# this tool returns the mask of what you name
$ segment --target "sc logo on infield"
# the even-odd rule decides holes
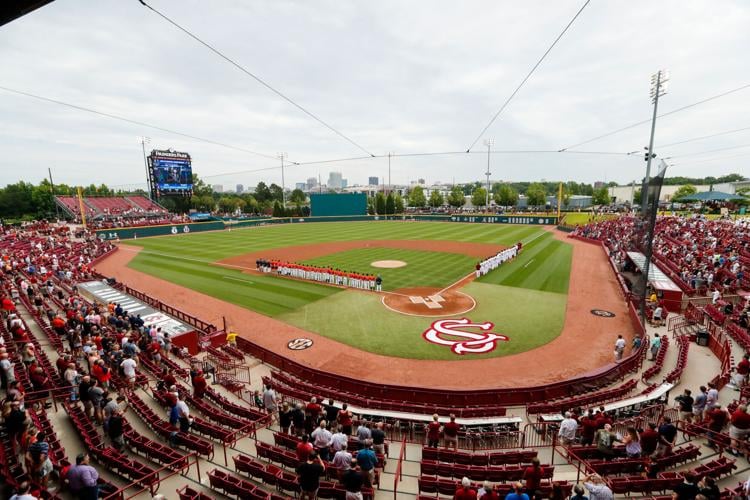
[[[425,340],[432,343],[451,347],[451,351],[459,355],[469,353],[473,354],[490,352],[496,348],[498,341],[510,341],[509,337],[489,331],[495,326],[492,322],[474,323],[465,317],[460,319],[443,319],[435,321],[422,335]],[[483,332],[479,333],[463,330],[467,328],[477,328]],[[468,340],[454,340],[455,337],[465,338]]]

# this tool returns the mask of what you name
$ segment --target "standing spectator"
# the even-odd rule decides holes
[[[348,452],[346,443],[339,451],[338,450],[335,454],[332,461],[332,466],[341,471],[345,471],[349,470],[352,466],[353,458],[350,452]]]
[[[370,423],[368,422],[362,421],[357,429],[356,433],[358,441],[358,446],[361,450],[364,446],[366,441],[371,440],[372,436],[370,428]]]
[[[590,500],[584,494],[584,489],[580,485],[576,484],[573,489],[573,495],[571,495],[570,500]]]
[[[348,408],[347,403],[343,403],[342,408],[338,413],[337,418],[338,422],[341,427],[342,432],[348,436],[352,435],[352,412]]]
[[[432,418],[434,420],[428,424],[427,429],[427,438],[428,442],[427,446],[433,448],[437,448],[439,444],[439,440],[442,427],[439,422],[439,418],[437,414],[434,414]]]
[[[121,362],[120,366],[129,386],[132,388],[134,387],[136,379],[136,371],[137,363],[135,359],[129,355],[126,355],[124,360]]]
[[[617,339],[615,343],[614,348],[615,361],[619,361],[622,359],[626,343],[622,335],[618,335]]]
[[[541,482],[545,473],[544,467],[541,467],[539,459],[535,456],[531,461],[531,465],[525,469],[523,476],[525,483],[526,493],[533,499],[542,497],[540,492]]]
[[[3,352],[0,356],[0,368],[2,376],[2,388],[6,389],[10,383],[16,380],[15,375],[14,363],[10,360],[7,352]]]
[[[455,452],[457,450],[458,434],[460,428],[459,424],[455,423],[456,418],[455,414],[449,414],[449,421],[443,426],[444,444],[444,448],[452,447]]]
[[[198,370],[194,377],[191,379],[193,390],[193,394],[196,399],[202,399],[207,391],[208,384],[206,379],[202,370]]]
[[[324,408],[326,421],[327,421],[331,430],[335,430],[338,424],[338,414],[340,410],[334,403],[334,399],[329,399]]]
[[[325,472],[325,465],[321,459],[313,451],[304,463],[300,464],[297,468],[298,480],[300,488],[300,500],[315,500],[320,483],[320,478]]]
[[[565,417],[561,422],[558,434],[561,443],[566,446],[570,445],[574,443],[578,426],[578,422],[572,417],[572,413],[569,411],[565,413]]]
[[[375,428],[371,430],[371,434],[373,443],[373,449],[376,454],[385,455],[386,452],[385,447],[385,433],[383,430],[384,425],[383,422],[378,422],[375,426]]]
[[[342,476],[342,482],[346,491],[345,500],[362,500],[363,498],[361,491],[364,483],[364,478],[361,470],[356,460],[351,460],[350,466]]]
[[[708,390],[706,394],[706,409],[709,410],[714,407],[714,405],[718,404],[719,392],[715,384],[709,381],[708,386]]]
[[[318,428],[312,432],[311,436],[313,439],[313,445],[319,457],[324,461],[328,461],[332,437],[331,432],[326,429],[327,422],[325,420],[321,420]]]
[[[694,398],[693,407],[693,418],[698,422],[702,421],[704,416],[704,412],[706,408],[707,398],[707,390],[705,386],[700,386],[699,390],[699,394]]]
[[[313,445],[310,442],[310,437],[307,435],[303,435],[300,441],[297,445],[295,450],[297,458],[300,463],[306,462],[308,458],[314,451]]]
[[[305,428],[305,414],[301,403],[297,403],[291,413],[294,434],[299,437],[303,436]]]
[[[674,398],[679,405],[680,418],[688,423],[692,422],[693,412],[693,408],[694,400],[689,389],[685,389],[683,394]]]
[[[653,325],[657,327],[662,326],[663,322],[662,323],[663,309],[661,303],[659,303],[656,307],[653,312],[652,319]]]
[[[705,476],[702,480],[698,482],[699,494],[704,496],[708,500],[719,500],[721,496],[721,493],[716,483],[715,479],[709,476]]]
[[[177,408],[179,424],[180,432],[184,433],[188,433],[190,428],[190,411],[185,401],[178,397],[177,403],[175,406],[176,410]]]
[[[485,479],[481,488],[477,492],[477,500],[499,500],[497,493],[492,487],[491,483]]]
[[[598,427],[598,424],[595,417],[593,409],[589,409],[587,415],[581,418],[580,423],[582,427],[582,434],[581,445],[591,445],[594,441],[594,437]]]
[[[661,346],[661,339],[656,332],[650,343],[651,361],[655,361],[659,350]]]
[[[612,491],[598,474],[593,474],[588,476],[583,484],[589,493],[589,500],[614,500],[614,495]]]
[[[374,486],[376,477],[375,472],[375,468],[377,465],[377,458],[371,447],[372,441],[369,439],[365,441],[363,449],[359,450],[356,456],[357,461],[365,477],[365,480],[368,486]]]
[[[659,441],[659,434],[654,423],[648,423],[647,429],[640,433],[640,442],[642,450],[642,454],[645,456],[649,456],[653,455],[656,450],[657,445]]]
[[[272,415],[271,419],[273,419],[277,410],[277,397],[275,392],[270,385],[266,385],[263,394],[263,405],[268,414]],[[320,457],[324,460],[328,459],[325,457]]]
[[[116,409],[111,415],[108,420],[107,433],[111,441],[114,448],[120,450],[124,447],[123,430],[124,432],[123,424],[124,420],[122,410]]]
[[[708,441],[707,445],[712,448],[716,447],[717,442],[714,438],[714,435],[721,432],[729,420],[729,415],[722,409],[720,404],[716,403],[712,407],[711,409],[707,411],[707,418],[708,422],[707,425],[708,429],[707,436]]]
[[[99,496],[98,480],[99,476],[97,471],[93,467],[89,465],[89,456],[85,452],[76,456],[76,464],[69,469],[67,476],[69,487],[71,491],[77,499],[84,500],[96,500]]]
[[[88,391],[91,404],[93,408],[93,415],[95,420],[98,424],[102,424],[104,419],[103,412],[103,401],[105,396],[105,392],[99,385],[97,379],[91,379],[91,386]]]
[[[477,496],[477,491],[471,487],[471,481],[467,477],[463,477],[461,481],[461,485],[458,487],[454,496],[454,500],[476,500]]]
[[[699,493],[699,489],[697,485],[695,476],[692,473],[688,472],[684,474],[684,482],[681,483],[674,488],[672,498],[674,500],[694,500]]]
[[[640,458],[642,453],[642,449],[639,436],[637,430],[633,427],[629,427],[626,429],[626,433],[622,440],[625,446],[626,454],[628,458]]]
[[[611,432],[611,424],[605,424],[604,428],[597,430],[595,437],[595,441],[597,448],[597,450],[603,459],[611,459],[614,455],[614,442],[618,440],[617,436]]]
[[[280,429],[283,434],[288,434],[291,426],[292,420],[292,411],[290,410],[288,402],[284,401],[280,409],[278,417]]]
[[[49,445],[45,440],[45,435],[42,431],[36,434],[36,441],[29,445],[26,458],[28,466],[29,475],[35,479],[42,487],[46,487],[49,477],[49,473],[53,471],[53,466],[49,458]]]
[[[662,423],[658,428],[659,438],[656,449],[654,453],[655,457],[662,457],[670,453],[675,443],[678,430],[674,424],[672,424],[670,417],[664,417]]]
[[[10,500],[39,500],[37,497],[31,494],[31,486],[29,482],[23,481],[16,489],[14,495],[10,497]]]
[[[69,363],[66,370],[64,371],[63,376],[64,380],[71,386],[70,401],[73,402],[79,399],[79,395],[80,393],[79,389],[80,376],[78,372],[74,363]]]
[[[733,378],[734,378],[733,383],[730,387],[732,387],[738,391],[747,383],[748,375],[750,372],[750,354],[746,353],[738,364],[736,368],[736,372]]]
[[[729,430],[731,441],[730,449],[728,451],[735,456],[739,456],[740,452],[738,451],[739,443],[746,443],[746,439],[750,432],[750,414],[747,413],[747,406],[743,404],[739,406],[731,415]]]

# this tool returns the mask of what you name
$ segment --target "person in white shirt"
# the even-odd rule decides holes
[[[313,441],[313,445],[321,459],[327,461],[329,457],[329,450],[332,438],[332,434],[326,429],[327,422],[323,419],[320,423],[318,428],[314,430],[311,434]]]
[[[136,371],[137,363],[132,357],[127,357],[121,362],[120,367],[122,368],[124,376],[127,378],[129,384],[132,386],[134,385],[136,377]]]
[[[714,289],[714,290],[712,293],[712,304],[716,304],[721,297],[721,294],[718,289]]]
[[[626,343],[622,335],[618,335],[618,337],[615,343],[615,361],[619,361],[622,359]]]
[[[348,437],[341,430],[340,426],[339,429],[332,437],[331,442],[331,446],[334,452],[338,452],[344,449],[346,449],[348,441]]]
[[[352,454],[347,450],[347,446],[348,445],[344,444],[343,448],[335,453],[334,457],[332,461],[332,466],[342,472],[350,469],[352,461]]]
[[[563,445],[568,445],[572,444],[575,440],[578,424],[576,420],[572,416],[571,412],[566,412],[565,417],[561,423],[559,429],[558,436]]]

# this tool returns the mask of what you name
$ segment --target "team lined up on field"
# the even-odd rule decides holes
[[[517,244],[502,251],[476,264],[476,277],[478,278],[499,267],[503,263],[516,257],[522,247],[522,243],[518,242]]]
[[[315,281],[364,290],[369,290],[382,291],[382,278],[379,276],[342,271],[335,269],[312,266],[273,260],[258,259],[256,262],[257,269],[265,273],[276,273],[281,276],[293,277],[294,278]]]

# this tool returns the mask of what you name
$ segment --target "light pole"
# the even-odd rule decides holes
[[[151,144],[151,138],[142,136],[140,141],[142,146],[142,150],[145,168],[147,177],[146,177],[149,194],[149,198],[153,200],[153,196],[150,188],[151,187],[149,171],[148,167],[148,163],[145,150],[145,144]]]
[[[388,190],[386,195],[390,194],[391,192],[392,187],[391,180],[391,158],[393,154],[392,152],[388,152]]]
[[[651,161],[656,155],[653,151],[653,147],[659,98],[667,93],[669,77],[669,72],[666,70],[659,70],[656,74],[652,75],[651,80],[652,84],[650,94],[653,105],[653,111],[650,136],[649,145],[645,148],[646,152],[644,158],[647,163],[646,174],[641,196],[641,212],[645,211],[645,207],[648,200],[648,192],[647,188],[650,178]]]
[[[285,179],[284,166],[284,162],[285,158],[289,155],[285,152],[279,152],[277,156],[280,158],[281,162],[282,184],[282,205],[285,209],[286,204],[285,197]]]
[[[495,143],[494,139],[484,139],[484,145],[487,146],[487,170],[485,174],[487,179],[486,205],[486,209],[489,210],[489,204],[490,182],[490,157],[491,149]]]

